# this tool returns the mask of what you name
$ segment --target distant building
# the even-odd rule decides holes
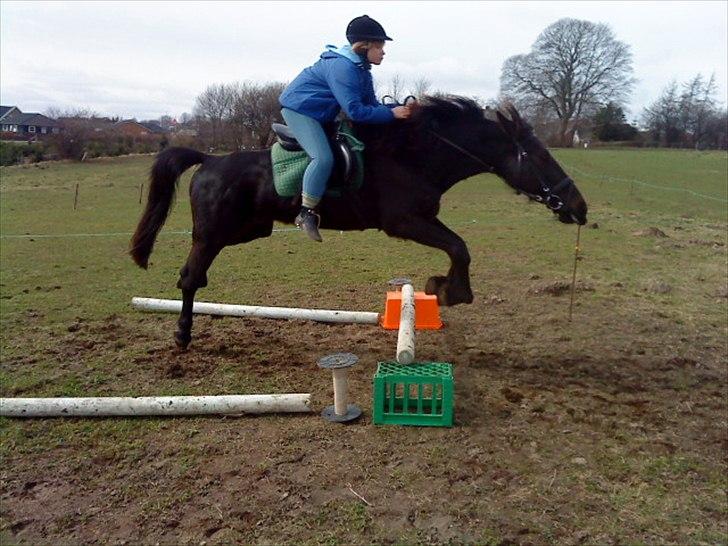
[[[23,113],[20,109],[15,106],[0,106],[0,130],[11,138],[28,138],[60,133],[62,129],[61,125],[57,121],[38,113]]]
[[[139,137],[143,137],[166,134],[165,132],[157,122],[138,122],[134,120],[124,120],[117,122],[114,126],[114,130],[126,136]]]
[[[168,130],[161,126],[160,122],[154,121],[143,121],[139,123],[146,128],[154,134],[158,134],[162,135],[168,132]]]

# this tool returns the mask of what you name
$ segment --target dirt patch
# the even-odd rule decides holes
[[[444,330],[418,332],[417,358],[454,363],[456,384],[455,428],[375,427],[371,422],[371,380],[378,361],[392,359],[398,334],[375,327],[245,319],[197,317],[191,349],[179,352],[173,345],[174,316],[110,316],[98,321],[81,317],[60,327],[51,341],[36,354],[3,361],[4,368],[18,374],[30,366],[49,365],[48,381],[13,390],[18,393],[93,391],[101,394],[311,392],[314,414],[169,419],[6,422],[0,486],[2,541],[27,544],[137,543],[141,544],[460,543],[510,544],[655,542],[674,543],[706,542],[725,533],[724,502],[727,439],[725,427],[716,425],[725,413],[726,364],[720,331],[693,328],[651,308],[626,310],[610,301],[624,291],[604,285],[605,299],[582,284],[573,322],[569,324],[560,300],[524,296],[523,287],[501,288],[478,304],[443,310]],[[366,412],[361,420],[348,426],[331,425],[317,415],[332,399],[331,376],[315,365],[322,355],[345,350],[358,354],[360,361],[350,372],[350,397]],[[555,281],[541,281],[539,294],[564,294]]]
[[[572,284],[568,281],[564,280],[558,280],[556,281],[542,282],[529,288],[528,293],[534,295],[545,295],[560,296],[570,292]],[[574,288],[575,292],[592,292],[596,290],[593,285],[587,282],[577,281]]]
[[[664,238],[668,238],[668,236],[665,232],[658,228],[654,227],[644,229],[635,231],[631,235],[638,237],[651,237]]]

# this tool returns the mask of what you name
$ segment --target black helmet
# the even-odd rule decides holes
[[[392,40],[392,38],[388,37],[382,26],[378,22],[366,15],[355,18],[347,25],[346,36],[350,44],[360,41],[379,41]]]

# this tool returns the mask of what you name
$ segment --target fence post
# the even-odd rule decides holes
[[[73,209],[75,210],[77,209],[77,205],[79,193],[79,183],[76,183],[75,190],[74,202]]]

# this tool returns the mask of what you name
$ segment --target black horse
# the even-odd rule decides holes
[[[358,192],[324,199],[321,204],[321,228],[340,230],[382,229],[388,236],[411,240],[446,252],[452,261],[448,275],[430,277],[425,288],[426,293],[437,295],[439,304],[447,306],[473,302],[469,276],[470,257],[465,242],[437,218],[441,196],[459,181],[483,172],[493,172],[519,192],[545,204],[565,223],[586,224],[587,205],[575,185],[512,106],[507,107],[510,120],[498,110],[496,122],[488,119],[484,110],[473,101],[461,97],[427,98],[413,106],[413,114],[409,119],[385,125],[354,124],[355,133],[365,144],[365,181]],[[136,264],[145,269],[156,238],[168,215],[179,176],[192,165],[202,164],[191,180],[190,193],[193,220],[192,247],[177,284],[182,291],[183,305],[175,338],[178,346],[185,348],[191,341],[193,299],[198,289],[207,285],[207,270],[220,251],[226,246],[247,242],[271,235],[274,221],[292,224],[301,204],[300,197],[278,197],[273,185],[270,150],[238,152],[223,156],[212,156],[188,148],[172,147],[159,153],[151,170],[151,183],[146,207],[132,240],[130,253]]]

